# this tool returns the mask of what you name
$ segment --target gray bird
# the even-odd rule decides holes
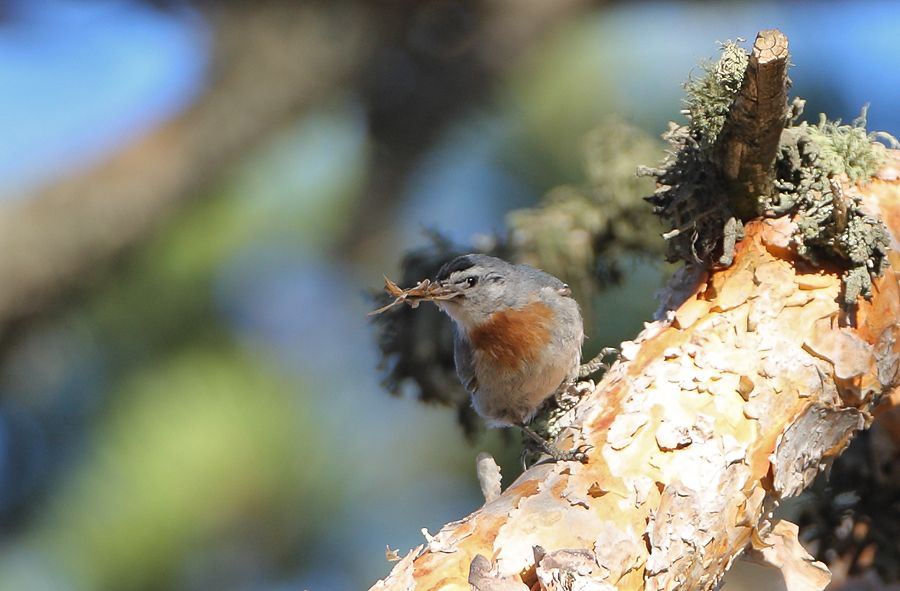
[[[580,361],[584,334],[581,314],[568,286],[557,278],[545,272],[524,264],[512,264],[498,258],[479,254],[469,254],[454,258],[439,270],[435,280],[441,288],[458,295],[454,298],[433,301],[454,321],[454,358],[458,377],[471,395],[474,409],[493,427],[517,426],[538,443],[546,453],[557,460],[584,459],[583,451],[562,452],[534,432],[528,424],[545,401],[562,387],[582,375]]]

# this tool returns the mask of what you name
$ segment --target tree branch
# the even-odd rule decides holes
[[[792,246],[793,222],[785,217],[748,223],[732,267],[707,273],[694,267],[681,270],[669,284],[659,316],[635,340],[622,345],[622,359],[570,414],[571,427],[563,432],[562,446],[587,443],[594,446],[587,463],[536,464],[496,498],[462,520],[449,524],[408,554],[374,590],[467,588],[471,571],[483,589],[493,577],[501,589],[560,589],[590,582],[597,589],[712,589],[732,562],[748,545],[790,567],[791,576],[812,588],[822,588],[821,570],[792,539],[793,528],[768,522],[771,509],[782,499],[799,493],[841,452],[856,431],[870,424],[874,408],[898,386],[900,359],[900,254],[889,252],[890,267],[876,280],[871,301],[861,301],[852,327],[840,305],[841,280],[839,269],[812,270],[801,262]],[[864,206],[889,224],[895,245],[900,239],[900,183],[876,181],[860,191]],[[894,152],[892,166],[900,167],[900,153]],[[761,551],[776,543],[782,550]]]

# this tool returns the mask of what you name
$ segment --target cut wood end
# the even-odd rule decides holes
[[[787,60],[789,54],[787,37],[780,31],[776,29],[772,29],[759,32],[753,46],[752,55],[761,63],[770,62],[780,60]]]

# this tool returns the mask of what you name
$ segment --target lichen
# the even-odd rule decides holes
[[[701,64],[703,75],[697,78],[690,78],[684,85],[686,96],[686,112],[689,119],[689,126],[693,136],[699,141],[701,148],[708,149],[714,145],[726,121],[730,107],[737,93],[740,89],[748,62],[748,54],[735,41],[722,42],[720,58],[715,62],[708,61]]]
[[[863,109],[859,117],[850,125],[842,125],[839,120],[834,122],[828,121],[825,115],[821,113],[818,125],[809,126],[809,133],[813,142],[819,146],[820,154],[819,166],[831,176],[846,174],[851,182],[865,181],[872,177],[883,164],[887,156],[885,147],[875,141],[875,136],[866,132],[866,108]]]
[[[865,109],[852,125],[829,121],[822,115],[818,124],[796,123],[796,119],[802,113],[803,101],[795,100],[793,125],[784,131],[776,164],[776,195],[763,205],[772,214],[793,214],[798,224],[794,242],[798,255],[815,264],[830,261],[838,264],[843,270],[843,303],[852,308],[860,295],[871,296],[872,277],[879,276],[887,266],[888,234],[883,223],[863,210],[858,197],[844,194],[840,179],[845,177],[851,182],[863,182],[872,177],[887,157],[885,146],[875,141],[877,134],[869,134],[865,128]]]
[[[702,65],[703,75],[688,80],[684,86],[686,94],[684,113],[689,121],[687,125],[670,124],[669,130],[662,136],[670,145],[669,156],[656,168],[641,167],[638,174],[657,177],[658,188],[648,200],[654,207],[654,213],[669,222],[671,229],[662,235],[668,240],[668,259],[704,264],[715,262],[726,265],[731,263],[732,249],[722,248],[727,226],[729,238],[740,239],[744,228],[722,197],[725,186],[717,172],[712,149],[727,120],[728,112],[741,86],[749,55],[736,42],[728,41],[722,44],[720,58],[715,62],[707,62]]]
[[[829,261],[838,264],[843,274],[845,307],[853,307],[859,295],[871,296],[872,278],[881,274],[887,264],[888,233],[883,223],[863,210],[858,197],[844,194],[840,182],[861,183],[872,177],[886,160],[886,148],[878,139],[896,145],[896,139],[886,134],[871,134],[865,130],[866,110],[850,125],[822,117],[817,124],[799,122],[804,102],[796,98],[792,106],[793,113],[782,133],[774,167],[774,194],[761,196],[754,215],[791,215],[798,222],[794,245],[800,256],[816,265]],[[649,199],[655,213],[672,225],[664,235],[669,245],[668,258],[703,265],[731,265],[736,241],[743,237],[743,224],[748,215],[739,216],[729,207],[728,185],[723,176],[717,143],[742,85],[749,55],[734,42],[725,42],[718,62],[704,64],[702,75],[685,83],[687,125],[672,124],[663,137],[670,145],[669,155],[658,168],[642,168],[639,173],[657,177],[658,188]]]
[[[641,198],[652,190],[652,182],[634,175],[635,163],[660,157],[660,142],[634,127],[611,117],[585,136],[584,149],[586,181],[580,184],[556,187],[545,196],[537,207],[510,211],[506,219],[509,230],[509,243],[519,261],[531,264],[559,277],[572,287],[574,295],[582,304],[590,326],[593,307],[584,305],[593,299],[599,288],[616,283],[625,274],[620,261],[624,253],[645,253],[652,256],[663,251],[663,246],[657,232],[651,230],[659,225],[657,219],[642,206]]]

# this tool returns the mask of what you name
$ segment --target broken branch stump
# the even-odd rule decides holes
[[[752,48],[741,88],[735,98],[718,143],[720,168],[727,184],[733,209],[739,218],[745,220],[759,215],[759,197],[774,195],[774,162],[788,111],[787,96],[789,82],[787,71],[789,54],[787,38],[779,30],[766,30],[759,33]]]

